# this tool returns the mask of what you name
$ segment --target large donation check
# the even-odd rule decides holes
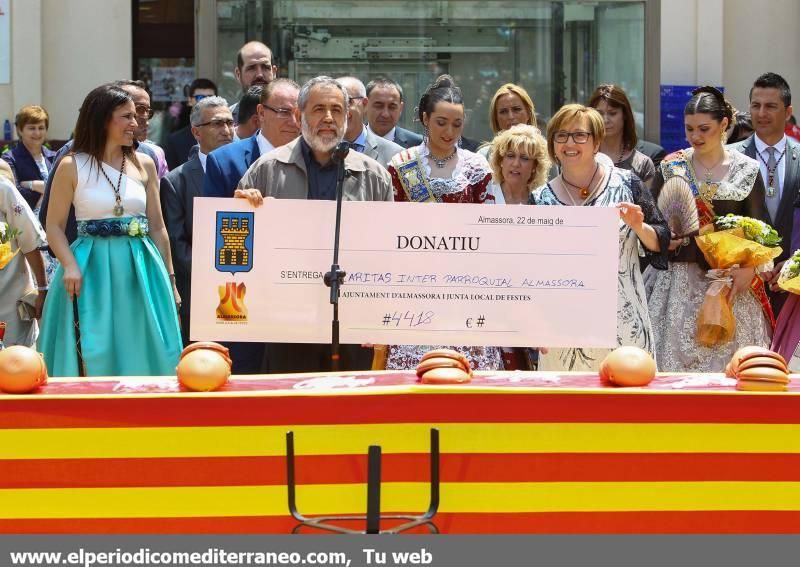
[[[618,211],[612,208],[508,206],[366,202],[343,202],[339,264],[346,273],[339,300],[340,339],[343,343],[609,347],[616,345],[618,260],[620,225]],[[242,199],[195,199],[190,336],[194,340],[207,340],[330,343],[333,307],[323,277],[331,268],[335,220],[335,201],[269,199],[257,209]]]

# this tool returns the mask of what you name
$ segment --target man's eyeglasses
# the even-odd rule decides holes
[[[154,117],[154,111],[151,107],[144,105],[135,105],[135,108],[137,116],[144,116],[146,115],[148,119]]]
[[[356,102],[357,101],[362,100],[366,98],[365,96],[350,96],[349,99],[350,104],[352,104]]]
[[[555,133],[554,138],[555,142],[560,143],[564,143],[568,142],[569,138],[573,139],[574,143],[579,144],[585,144],[589,139],[592,135],[590,132],[579,131],[573,132],[559,131]]]
[[[268,105],[264,104],[264,108],[268,109],[276,114],[277,118],[282,119],[287,119],[291,117],[294,111],[292,109],[278,108],[274,108]]]
[[[232,128],[234,127],[234,121],[231,119],[216,119],[207,122],[194,125],[196,127],[200,127],[209,126],[209,125],[213,128],[218,129],[223,127]]]

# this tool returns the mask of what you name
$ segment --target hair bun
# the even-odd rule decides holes
[[[456,84],[453,78],[448,74],[442,74],[436,78],[434,82],[429,85],[421,97],[419,104],[416,110],[420,121],[424,124],[424,114],[430,115],[438,102],[443,101],[463,106],[463,96],[461,90]]]
[[[453,78],[448,74],[443,74],[436,78],[436,79],[431,86],[430,90],[442,88],[458,88]]]
[[[724,100],[724,95],[720,90],[715,87],[709,85],[706,85],[696,88],[692,91],[692,95],[696,95],[702,93],[707,93],[711,94],[720,100]]]
[[[732,104],[728,101],[720,90],[712,86],[706,85],[697,88],[692,91],[692,95],[696,96],[700,94],[705,93],[712,95],[720,104],[723,109],[726,116],[730,122],[733,122],[735,110]]]

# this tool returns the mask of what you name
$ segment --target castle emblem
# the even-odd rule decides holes
[[[232,273],[251,271],[253,264],[253,236],[254,212],[232,212],[218,211],[216,218],[215,266],[218,271]]]

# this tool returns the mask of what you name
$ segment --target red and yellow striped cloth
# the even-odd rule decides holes
[[[441,505],[434,523],[446,533],[800,533],[800,389],[795,381],[787,393],[739,393],[720,375],[660,376],[647,389],[604,388],[596,376],[511,373],[478,376],[469,386],[439,387],[417,385],[413,374],[368,373],[352,379],[309,375],[233,379],[224,391],[206,394],[181,392],[173,380],[54,380],[39,393],[27,396],[0,396],[0,533],[286,533],[295,525],[287,510],[285,467],[285,432],[295,431],[298,505],[304,515],[365,513],[366,451],[373,443],[383,446],[382,511],[420,513],[428,506],[429,429],[440,428],[442,459]]]

